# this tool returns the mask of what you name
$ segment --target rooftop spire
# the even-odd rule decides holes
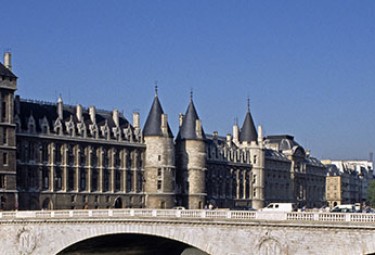
[[[248,96],[247,103],[247,111],[240,133],[240,141],[242,142],[246,142],[257,141],[257,132],[254,123],[253,119],[250,112],[250,100]]]
[[[190,100],[192,103],[193,99],[193,90],[191,87],[190,96]]]
[[[155,86],[155,97],[151,108],[145,123],[143,131],[143,135],[146,136],[164,136],[163,132],[161,128],[162,124],[162,116],[164,113],[158,97],[157,94],[157,86]],[[168,127],[168,135],[169,137],[173,137],[173,135],[170,129],[169,124]]]
[[[197,135],[197,129],[200,129],[197,126],[200,122],[198,115],[193,102],[192,99],[193,94],[191,90],[190,96],[190,100],[191,100],[188,106],[188,108],[185,115],[184,116],[177,138],[179,140],[186,139],[190,140],[199,139],[205,139],[205,134],[203,128],[201,128],[200,134],[198,133]]]
[[[248,95],[247,102],[247,111],[250,112],[250,99]]]
[[[158,82],[156,80],[155,82],[155,97],[159,96],[158,95],[158,84],[157,86]]]

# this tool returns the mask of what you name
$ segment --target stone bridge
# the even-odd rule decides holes
[[[28,254],[39,255],[62,254],[69,248],[83,241],[106,236],[114,236],[122,234],[148,236],[175,241],[191,247],[180,254],[240,255],[257,254],[278,254],[319,254],[375,254],[375,214],[349,214],[308,212],[274,213],[255,211],[205,210],[163,210],[141,209],[108,209],[106,210],[77,210],[0,212],[0,254],[15,255],[24,255]]]

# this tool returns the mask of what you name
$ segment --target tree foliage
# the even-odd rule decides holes
[[[375,180],[371,180],[369,181],[368,190],[368,194],[367,199],[371,206],[374,207],[375,205]]]

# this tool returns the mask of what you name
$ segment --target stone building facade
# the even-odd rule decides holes
[[[5,53],[4,65],[0,63],[0,90],[1,100],[0,139],[2,143],[0,147],[0,188],[1,208],[6,210],[19,209],[62,209],[103,208],[170,208],[178,206],[194,209],[204,208],[209,205],[224,208],[261,208],[271,202],[291,202],[310,207],[322,205],[325,201],[325,167],[316,159],[312,157],[289,135],[263,137],[262,127],[255,128],[249,105],[242,126],[234,125],[232,134],[222,137],[216,132],[212,135],[206,135],[194,104],[192,96],[185,114],[181,114],[179,131],[175,139],[168,123],[168,116],[164,112],[156,90],[155,97],[143,128],[140,124],[140,115],[134,112],[131,123],[117,110],[107,111],[89,107],[65,105],[60,96],[56,103],[50,103],[26,100],[15,95],[17,78],[11,71],[10,53]]]
[[[370,182],[373,178],[374,169],[372,160],[368,161],[362,160],[325,160],[321,161],[326,165],[327,170],[326,185],[326,199],[329,206],[332,207],[342,204],[352,204],[357,203],[364,204],[367,200],[368,187]]]

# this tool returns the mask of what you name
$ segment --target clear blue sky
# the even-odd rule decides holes
[[[13,60],[13,70],[19,78],[17,93],[24,98],[55,102],[60,93],[67,104],[81,104],[85,107],[93,105],[106,110],[120,109],[129,120],[133,111],[139,111],[144,124],[154,96],[154,82],[158,81],[160,99],[175,135],[177,135],[178,114],[187,110],[191,88],[194,92],[194,102],[207,134],[217,130],[221,136],[231,132],[235,117],[241,126],[247,109],[247,96],[251,101],[251,112],[257,125],[262,125],[266,135],[290,134],[316,157],[338,159],[369,159],[369,153],[375,149],[375,1],[368,0],[356,1],[337,0],[333,1],[234,1],[168,0],[106,1],[82,0],[8,1],[0,0],[1,20],[0,51],[11,49]]]

